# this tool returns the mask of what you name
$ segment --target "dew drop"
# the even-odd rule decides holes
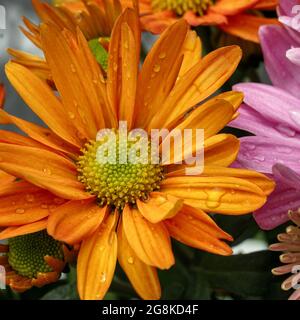
[[[69,117],[71,120],[75,119],[75,114],[72,112],[68,112]]]
[[[294,121],[294,123],[300,127],[300,112],[298,111],[289,111],[290,118]]]
[[[166,53],[165,52],[161,52],[159,55],[159,59],[163,60],[164,59],[166,58]]]
[[[253,160],[257,160],[257,161],[261,162],[265,161],[265,157],[262,155],[257,155],[253,157]]]
[[[42,204],[40,207],[43,209],[48,209],[48,205],[46,204]]]
[[[276,129],[281,133],[285,135],[290,137],[294,137],[296,134],[295,130],[294,130],[288,126],[284,124],[280,124],[276,126]]]
[[[131,255],[127,260],[129,264],[134,264],[134,259]]]
[[[249,150],[255,150],[256,148],[257,147],[253,144],[249,144],[251,143],[247,144],[246,145],[245,147]]]
[[[100,277],[100,281],[101,283],[105,283],[106,281],[106,274],[102,272]]]
[[[34,195],[30,194],[27,194],[26,197],[26,201],[30,203],[34,202],[35,198]]]
[[[44,168],[43,171],[45,174],[50,175],[52,174],[52,171],[48,168]]]
[[[290,147],[286,146],[278,146],[277,145],[276,150],[281,153],[289,154],[293,151]]]
[[[72,65],[71,63],[70,68],[71,66],[71,71],[74,73],[76,73],[76,69],[73,63]]]
[[[206,204],[208,207],[213,209],[219,207],[221,203],[221,198],[226,194],[224,190],[223,189],[215,188],[213,190],[208,193],[208,197],[206,201]]]
[[[156,64],[155,66],[154,64],[153,71],[157,73],[160,71],[160,65]]]
[[[129,47],[129,46],[128,42],[126,42],[125,41],[124,46],[127,50]]]
[[[14,211],[18,214],[23,214],[25,211],[25,209],[21,208],[19,208]]]

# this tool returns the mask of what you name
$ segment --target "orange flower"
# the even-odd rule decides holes
[[[109,49],[108,70],[105,76],[89,49],[87,41],[79,29],[76,34],[49,23],[41,26],[41,43],[59,95],[55,94],[50,87],[30,70],[19,64],[10,61],[6,66],[6,73],[11,83],[31,109],[46,123],[47,129],[28,122],[0,110],[0,123],[11,123],[23,130],[29,137],[2,131],[0,137],[0,169],[20,179],[0,186],[0,226],[7,228],[0,233],[0,240],[43,230],[46,222],[48,233],[56,239],[72,245],[80,245],[77,268],[79,294],[82,299],[102,299],[111,284],[117,259],[136,291],[143,299],[156,299],[160,297],[161,291],[156,269],[169,269],[175,262],[171,246],[171,237],[192,247],[223,255],[230,255],[232,250],[223,240],[232,240],[231,236],[219,228],[207,212],[235,215],[249,213],[261,207],[274,187],[274,183],[262,174],[247,170],[227,168],[236,158],[239,148],[239,140],[232,135],[218,132],[234,117],[244,96],[239,92],[227,92],[206,101],[234,72],[241,58],[241,50],[235,46],[221,48],[204,57],[200,57],[201,44],[195,33],[189,30],[185,20],[181,19],[166,30],[152,48],[139,71],[140,31],[138,27],[138,16],[134,10],[126,9],[118,19],[113,29]],[[179,157],[172,145],[169,151],[171,164],[166,162],[162,156],[160,164],[105,164],[97,162],[96,150],[102,143],[95,137],[101,128],[114,128],[117,132],[119,120],[127,121],[128,129],[143,128],[148,132],[152,129],[188,129],[203,128],[205,133],[205,167],[203,173],[193,176],[185,176],[186,165],[175,164]],[[193,144],[193,153],[203,146]],[[202,105],[195,109],[190,109],[201,101]]]
[[[108,42],[107,37],[110,37],[113,26],[117,18],[120,14],[122,10],[119,0],[104,0],[99,2],[82,0],[72,1],[56,1],[56,6],[41,2],[40,0],[32,0],[33,5],[36,12],[41,21],[45,23],[53,24],[62,31],[67,29],[75,33],[78,27],[88,41],[97,39],[106,50],[108,47]],[[46,61],[42,58],[28,53],[13,49],[8,49],[9,54],[12,56],[14,61],[29,68],[35,72],[39,77],[52,83],[52,76]],[[41,40],[40,27],[24,17],[23,20],[26,28],[21,27],[22,31],[28,39],[38,47],[43,50]]]
[[[241,38],[247,40],[259,43],[258,30],[261,25],[277,23],[276,19],[264,18],[258,10],[274,10],[279,0],[216,0],[139,0],[140,7],[141,21],[142,25],[145,29],[154,33],[160,33],[168,26],[181,17],[185,18],[191,26],[212,25],[218,26],[222,31]],[[122,5],[126,6],[130,5],[129,0],[122,0]]]
[[[58,281],[63,270],[66,264],[66,259],[70,254],[69,250],[64,245],[50,237],[46,231],[42,231],[23,236],[19,236],[9,239],[9,244],[7,245],[0,244],[0,263],[5,269],[5,276],[6,284],[10,286],[12,290],[19,292],[23,292],[33,287],[40,287]]]

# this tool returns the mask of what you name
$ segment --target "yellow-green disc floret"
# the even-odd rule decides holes
[[[8,240],[9,249],[8,256],[8,261],[10,265],[18,274],[31,278],[36,278],[38,273],[44,273],[53,271],[47,263],[45,262],[44,257],[48,255],[58,259],[63,260],[62,244],[54,239],[48,235],[46,231],[41,231],[34,233],[15,237]]]
[[[163,169],[160,164],[142,163],[120,163],[120,155],[124,154],[125,150],[119,147],[119,139],[116,140],[115,163],[104,162],[98,152],[100,147],[103,145],[104,141],[92,141],[88,143],[83,151],[83,155],[79,157],[77,164],[79,174],[78,179],[84,184],[87,191],[94,195],[96,195],[101,206],[107,204],[117,208],[122,209],[126,203],[135,204],[137,199],[147,199],[149,193],[156,190],[159,190],[161,181],[163,180]],[[128,155],[132,150],[133,143],[128,143],[126,147]],[[150,148],[147,144],[147,150],[146,157],[150,159]]]

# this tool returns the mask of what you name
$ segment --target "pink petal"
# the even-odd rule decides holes
[[[296,97],[300,98],[300,67],[295,65],[286,58],[286,52],[291,48],[298,47],[298,44],[283,27],[275,25],[268,25],[260,28],[259,32],[261,44],[264,56],[266,69],[274,85],[279,87],[294,95]]]
[[[251,132],[258,135],[283,138],[296,138],[300,143],[300,99],[296,98],[283,90],[269,85],[254,83],[241,83],[233,86],[233,90],[240,91],[245,94],[244,103],[239,109],[240,116],[237,119],[230,123],[230,126],[237,127]]]
[[[266,204],[260,209],[254,213],[254,217],[259,226],[264,230],[270,230],[288,221],[289,220],[288,213],[289,210],[297,210],[300,206],[300,191],[295,191],[294,189],[288,188],[284,190],[281,189],[279,190],[276,188],[274,192],[270,195]]]
[[[287,166],[296,171],[300,173],[300,147],[298,143],[297,147],[293,142],[288,142],[284,140],[277,138],[271,138],[255,136],[251,136],[247,137],[240,138],[241,145],[238,157],[238,162],[241,166],[261,172],[268,173],[272,173],[272,167],[277,163],[283,163]]]

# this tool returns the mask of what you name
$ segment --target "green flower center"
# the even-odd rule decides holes
[[[109,205],[122,210],[125,204],[135,204],[137,199],[146,200],[149,193],[160,189],[160,183],[163,179],[163,167],[159,164],[151,164],[151,153],[150,146],[146,141],[146,152],[142,152],[137,148],[135,148],[135,142],[127,141],[126,146],[121,143],[118,135],[116,135],[116,139],[114,143],[114,147],[110,153],[107,137],[99,141],[92,141],[88,143],[82,151],[83,155],[79,157],[77,164],[77,169],[79,173],[78,178],[85,186],[86,190],[92,194],[97,196],[100,206]],[[129,161],[135,156],[139,158],[138,162]]]
[[[158,11],[171,10],[176,12],[176,14],[180,16],[184,14],[184,13],[188,11],[192,11],[199,15],[200,16],[204,15],[210,6],[214,4],[214,0],[152,0],[152,6],[153,10]]]
[[[46,231],[42,231],[22,236],[15,237],[8,240],[9,248],[8,257],[8,261],[13,270],[19,274],[26,277],[31,278],[36,278],[38,273],[45,273],[53,271],[45,261],[43,257],[48,255],[58,259],[63,260],[63,252],[61,247],[61,243],[55,240],[48,235]]]

